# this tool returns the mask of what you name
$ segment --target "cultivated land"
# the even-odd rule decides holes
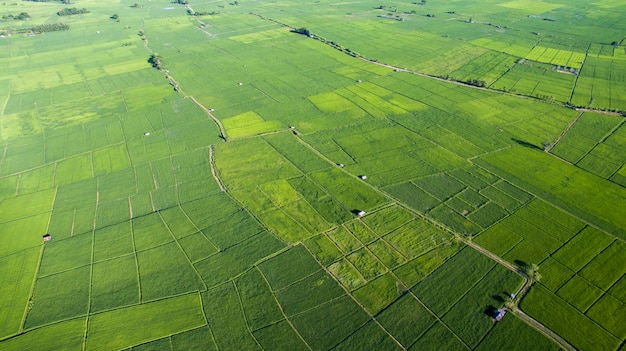
[[[626,30],[624,1],[531,0],[421,1],[191,1],[188,5],[162,0],[116,1],[77,0],[72,3],[17,1],[0,4],[0,330],[0,350],[525,350],[616,350],[625,347],[626,329],[626,127],[622,114],[626,109]],[[504,306],[509,311],[499,323],[492,317]]]

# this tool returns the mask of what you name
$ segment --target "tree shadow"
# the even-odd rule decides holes
[[[524,268],[528,266],[529,264],[524,261],[520,260],[514,260],[514,264],[523,269]]]
[[[491,305],[490,305],[486,307],[484,311],[484,314],[490,317],[493,317],[497,311],[498,309],[495,307]]]
[[[503,303],[505,302],[505,300],[502,296],[498,295],[493,295],[491,296],[496,302]]]
[[[528,148],[542,151],[543,149],[536,145],[529,143],[529,142],[514,138],[511,138],[513,141],[520,145]]]

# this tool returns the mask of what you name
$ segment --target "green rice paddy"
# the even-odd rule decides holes
[[[333,2],[269,1],[201,2],[77,0],[71,4],[90,11],[65,17],[56,13],[69,5],[53,0],[0,3],[0,284],[0,350],[471,350],[514,349],[618,350],[626,341],[626,123],[626,47],[623,42],[625,5],[618,1],[509,1]],[[54,28],[63,22],[69,30],[32,32],[34,26]],[[306,28],[312,36],[291,33],[290,28]],[[501,321],[493,320],[497,309],[509,311]],[[539,280],[528,271],[538,266]]]

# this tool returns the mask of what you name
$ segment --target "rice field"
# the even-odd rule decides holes
[[[521,300],[520,309],[580,350],[620,348],[626,335],[623,323],[625,292],[624,202],[626,133],[619,112],[623,111],[624,45],[610,42],[621,35],[619,2],[604,0],[591,4],[576,0],[565,4],[501,0],[453,2],[306,2],[291,1],[191,2],[187,5],[160,0],[141,3],[77,0],[76,6],[89,12],[64,17],[56,14],[67,6],[57,1],[0,4],[0,240],[0,293],[0,349],[77,350],[387,350],[528,348],[557,349],[555,341],[512,312],[495,324],[493,316],[525,282],[515,268],[536,264],[542,277]],[[293,34],[289,28],[306,28],[312,36]]]

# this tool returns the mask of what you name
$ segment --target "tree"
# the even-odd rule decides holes
[[[161,69],[162,62],[161,61],[162,58],[161,57],[158,53],[154,52],[154,54],[153,52],[148,60],[148,62],[154,67],[158,69]]]
[[[542,278],[541,274],[537,271],[539,270],[539,266],[538,265],[533,263],[534,264],[528,264],[523,267],[524,274],[525,273],[528,277],[528,278],[531,283],[531,284],[539,281]]]
[[[307,29],[303,27],[300,28],[292,30],[293,32],[311,37],[311,32]]]
[[[119,15],[118,14],[114,14],[110,16],[110,19],[117,20],[119,19]]]

